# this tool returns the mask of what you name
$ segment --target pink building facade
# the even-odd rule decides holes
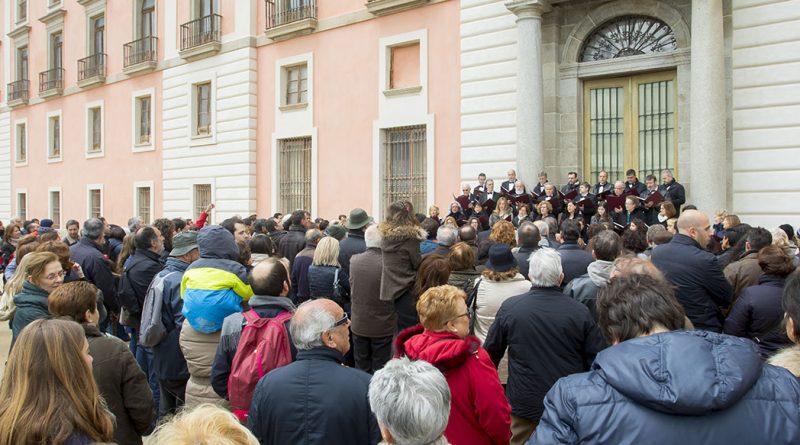
[[[215,221],[233,215],[268,214],[306,207],[315,215],[331,218],[358,205],[378,216],[388,201],[407,196],[419,207],[445,201],[459,178],[459,3],[454,1],[344,0],[134,0],[126,3],[101,0],[6,0],[0,10],[0,22],[4,26],[0,62],[0,81],[4,86],[0,116],[0,217],[51,217],[62,229],[67,220],[101,215],[118,224],[135,215],[149,222],[158,217],[195,217],[208,202],[216,202]]]

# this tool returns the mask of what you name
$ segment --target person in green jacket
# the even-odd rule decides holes
[[[22,291],[15,295],[13,299],[16,309],[12,323],[12,345],[24,327],[36,320],[51,318],[48,309],[48,295],[63,283],[64,272],[57,256],[51,252],[36,252],[30,254],[28,275],[23,283]]]

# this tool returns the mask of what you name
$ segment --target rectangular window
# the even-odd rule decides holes
[[[307,103],[308,77],[307,68],[307,64],[303,64],[285,68],[284,74],[286,79],[285,102],[286,105],[290,105]]]
[[[90,153],[96,153],[102,151],[102,107],[93,107],[88,110],[87,120],[88,128],[88,136],[87,151]]]
[[[61,139],[60,116],[51,116],[48,120],[49,139],[48,146],[48,158],[59,158],[61,155]]]
[[[50,191],[50,197],[49,195],[50,203],[50,210],[49,214],[53,222],[54,228],[60,228],[60,219],[61,215],[60,202],[60,191]]]
[[[17,213],[20,219],[24,221],[27,220],[27,197],[26,193],[17,193]]]
[[[425,209],[427,202],[427,178],[426,174],[427,166],[426,129],[425,125],[394,128],[384,130],[384,165],[382,178],[383,184],[382,190],[383,208],[398,200],[407,200],[411,202],[416,210]]]
[[[28,46],[24,46],[17,49],[17,80],[28,80]]]
[[[54,69],[63,67],[63,35],[60,31],[51,35],[51,41],[50,68]]]
[[[155,36],[155,0],[141,0],[140,23],[140,38],[145,38]],[[149,46],[149,41],[145,44]]]
[[[137,117],[136,126],[136,145],[149,145],[151,142],[151,125],[152,121],[151,112],[151,95],[136,97],[136,113]]]
[[[412,44],[393,47],[390,48],[390,60],[389,89],[399,89],[420,86],[420,45],[418,41]]]
[[[102,189],[89,189],[89,218],[99,218],[102,214]]]
[[[16,125],[16,162],[23,163],[27,161],[27,140],[26,123],[21,123]]]
[[[205,83],[197,84],[194,86],[195,90],[195,130],[194,134],[197,136],[211,135],[211,85],[210,81]]]
[[[211,184],[195,184],[193,188],[193,194],[194,210],[193,215],[195,219],[199,218],[200,214],[205,211],[205,209],[212,201]]]
[[[310,136],[279,140],[279,172],[280,184],[278,192],[280,199],[280,211],[284,213],[290,213],[295,210],[300,209],[310,210],[311,204],[311,156],[312,140]]]
[[[219,9],[218,8],[218,0],[196,0],[196,18],[206,17],[212,14],[217,14]]]
[[[98,55],[104,53],[104,42],[105,20],[103,15],[100,15],[91,19],[92,21],[92,33],[91,37],[92,47],[92,55]]]
[[[151,208],[150,204],[151,192],[151,187],[137,187],[136,191],[137,199],[137,213],[143,224],[149,224],[151,220]]]
[[[16,16],[17,18],[17,22],[22,22],[26,20],[27,18],[27,0],[17,0],[16,5],[17,3],[17,12]]]

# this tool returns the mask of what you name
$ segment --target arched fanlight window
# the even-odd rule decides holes
[[[587,62],[639,55],[672,51],[677,49],[677,44],[673,30],[666,23],[654,18],[642,16],[624,16],[612,20],[598,27],[587,39],[581,52],[580,61]]]

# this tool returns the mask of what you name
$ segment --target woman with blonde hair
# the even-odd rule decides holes
[[[350,313],[350,292],[349,275],[341,266],[338,260],[340,250],[339,241],[333,237],[327,236],[320,240],[315,249],[312,264],[309,268],[308,275],[310,294],[312,298],[327,298],[333,300],[347,312]]]
[[[420,298],[416,306],[421,323],[399,334],[395,341],[396,358],[406,356],[412,360],[423,360],[429,362],[444,374],[452,395],[450,415],[444,435],[452,445],[480,445],[507,444],[511,436],[510,426],[511,422],[510,408],[490,357],[483,348],[479,339],[469,334],[469,313],[465,302],[466,294],[454,286],[444,285],[428,289]]]
[[[92,358],[89,354],[89,345],[80,326],[76,323],[64,320],[36,320],[21,332],[9,357],[0,392],[0,445],[35,444],[60,445],[80,445],[111,441],[113,437],[113,426],[112,419],[99,392],[91,371]]]
[[[48,309],[53,317],[74,321],[80,324],[89,343],[89,354],[93,357],[92,372],[100,392],[107,404],[109,410],[115,417],[114,441],[120,445],[142,445],[142,436],[150,430],[150,425],[155,413],[153,396],[146,377],[137,363],[127,344],[114,337],[102,333],[98,326],[100,319],[95,286],[87,281],[77,281],[63,285],[51,293],[48,299]]]
[[[490,214],[489,223],[490,227],[492,227],[498,222],[504,220],[512,223],[513,217],[513,212],[506,197],[500,197],[497,201],[495,208],[491,215]]]
[[[12,346],[24,327],[38,319],[51,318],[47,308],[49,294],[63,283],[64,272],[57,256],[50,252],[35,252],[27,255],[24,259],[28,259],[27,273],[23,282],[21,291],[15,295],[13,300],[16,310],[12,322]]]
[[[259,445],[258,441],[248,429],[240,423],[234,415],[228,411],[211,404],[202,404],[193,409],[182,411],[167,422],[160,425],[150,437],[151,442],[155,444],[186,445]]]
[[[22,247],[17,251],[19,262],[12,277],[5,284],[3,292],[0,296],[0,321],[7,321],[12,319],[16,310],[16,307],[13,300],[14,296],[22,291],[24,283],[27,277],[27,273],[30,261],[27,254],[26,247],[29,245],[31,249],[35,249],[38,244],[29,244]]]

